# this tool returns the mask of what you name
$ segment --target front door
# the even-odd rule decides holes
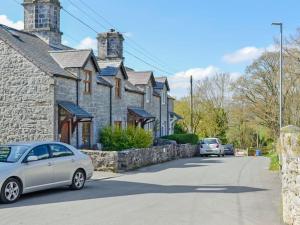
[[[64,122],[63,122],[61,126],[61,136],[60,141],[67,144],[70,144],[70,122],[68,121]]]

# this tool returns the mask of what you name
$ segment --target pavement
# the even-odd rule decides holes
[[[280,179],[278,173],[268,171],[269,159],[262,157],[227,157],[223,158],[202,158],[182,159],[148,167],[129,173],[120,174],[96,173],[92,180],[86,183],[86,188],[80,191],[73,191],[63,188],[25,195],[16,203],[12,205],[0,205],[0,225],[106,225],[282,225],[281,220]]]

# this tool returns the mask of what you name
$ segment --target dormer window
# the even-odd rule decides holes
[[[84,87],[84,93],[87,94],[91,94],[92,78],[92,72],[90,71],[86,71],[88,70],[84,71],[84,81],[83,79]]]

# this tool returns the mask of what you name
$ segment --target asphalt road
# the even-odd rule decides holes
[[[127,173],[115,178],[88,182],[85,189],[77,192],[60,189],[26,195],[17,203],[13,205],[0,205],[0,225],[7,225],[95,225],[277,225],[281,224],[280,215],[280,192],[279,175],[268,171],[268,158],[239,158],[227,157],[225,158],[197,158],[174,161],[141,169],[135,172]]]

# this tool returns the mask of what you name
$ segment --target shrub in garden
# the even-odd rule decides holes
[[[100,133],[100,142],[103,144],[104,150],[111,151],[119,151],[127,149],[136,148],[146,148],[151,146],[153,142],[153,138],[152,133],[141,128],[135,127],[129,127],[126,129],[115,128],[109,127],[105,127]]]
[[[177,144],[194,144],[192,145],[198,144],[199,139],[197,135],[195,134],[175,134],[171,135],[168,136],[162,137],[164,139],[173,140],[177,142]]]

